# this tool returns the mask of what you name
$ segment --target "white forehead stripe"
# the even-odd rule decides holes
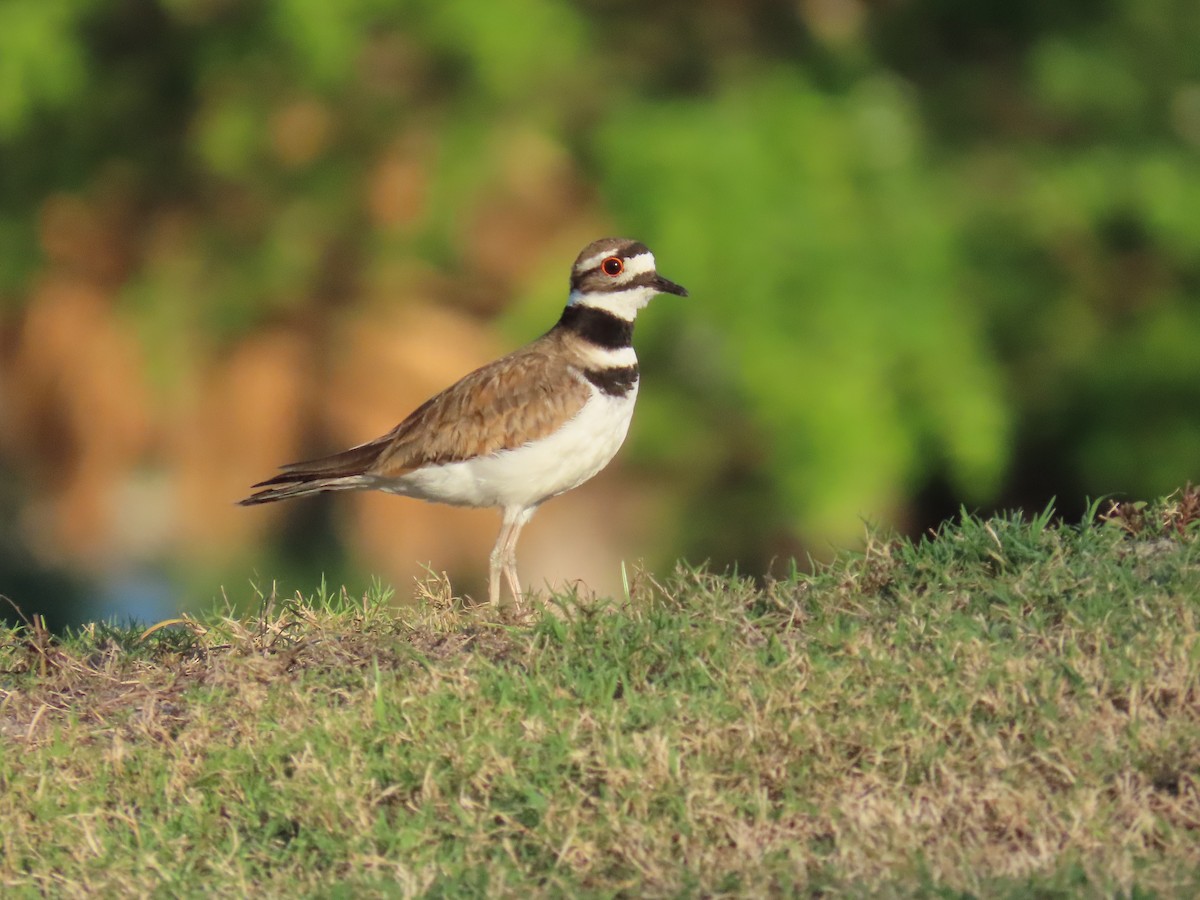
[[[626,277],[622,280],[627,280],[648,272],[654,272],[656,268],[655,260],[653,254],[647,251],[632,257],[626,260],[623,275]]]
[[[598,266],[601,261],[614,255],[611,250],[607,250],[580,261],[576,266],[576,271],[581,272],[585,272]]]

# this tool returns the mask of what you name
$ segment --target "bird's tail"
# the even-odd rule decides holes
[[[386,445],[382,439],[330,456],[283,466],[280,474],[252,486],[263,489],[240,501],[240,505],[255,505],[323,492],[360,489],[374,486],[374,479],[366,473]]]
[[[252,486],[262,489],[239,501],[240,505],[246,506],[266,503],[329,491],[350,490],[368,487],[368,479],[362,475],[335,477],[316,475],[306,478],[304,474],[286,473]]]

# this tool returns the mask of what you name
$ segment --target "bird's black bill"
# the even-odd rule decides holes
[[[657,291],[664,293],[669,293],[684,297],[688,297],[688,292],[684,287],[665,278],[660,275],[656,275],[654,286]]]

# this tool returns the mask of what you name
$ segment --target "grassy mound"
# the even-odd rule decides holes
[[[1149,506],[1118,505],[1076,527],[1038,517],[965,518],[918,542],[876,539],[817,573],[766,584],[682,568],[666,580],[636,574],[622,599],[551,598],[524,622],[455,606],[445,585],[431,585],[418,607],[395,609],[381,589],[356,602],[344,596],[263,602],[257,616],[192,618],[146,635],[100,625],[57,639],[32,624],[0,633],[0,886],[13,895],[206,894],[661,896],[814,892],[859,895],[1190,893],[1200,887],[1200,545],[1196,538],[1196,491]]]

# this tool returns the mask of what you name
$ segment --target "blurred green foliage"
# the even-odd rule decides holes
[[[792,74],[766,73],[702,101],[642,105],[602,140],[616,196],[630,197],[631,215],[664,246],[663,259],[695,260],[685,271],[728,312],[720,326],[731,378],[766,438],[766,466],[785,506],[816,534],[842,534],[859,524],[846,511],[895,508],[934,460],[943,461],[956,490],[977,500],[994,494],[1006,463],[1009,414],[977,309],[964,302],[957,281],[954,222],[944,214],[946,187],[926,175],[921,160],[919,126],[901,88],[884,77],[868,79],[842,94],[828,97]],[[661,422],[669,432],[681,426],[671,421],[686,410],[682,405],[664,406]]]
[[[194,226],[182,251],[158,255],[140,245],[123,276],[122,296],[167,378],[186,334],[230,343],[274,315],[367,293],[389,259],[411,255],[450,274],[463,274],[468,215],[495,185],[513,135],[538,134],[596,191],[576,201],[654,246],[665,273],[689,286],[694,300],[657,306],[641,327],[647,383],[634,443],[644,465],[670,467],[684,492],[681,549],[754,566],[800,539],[843,541],[858,533],[860,515],[922,525],[960,500],[983,506],[1120,491],[1150,496],[1195,475],[1200,418],[1200,5],[1188,0],[978,0],[902,0],[877,6],[857,0],[646,3],[550,0],[262,0],[45,0],[0,4],[0,297],[17,309],[39,265],[38,211],[52,193],[124,191],[137,228],[162,211],[183,210]],[[429,186],[416,219],[380,224],[363,213],[370,162],[409,134],[428,141]],[[280,108],[298,102],[317,105],[310,151],[279,151]],[[526,280],[528,301],[511,315],[545,323],[561,294],[565,259],[549,275]]]

